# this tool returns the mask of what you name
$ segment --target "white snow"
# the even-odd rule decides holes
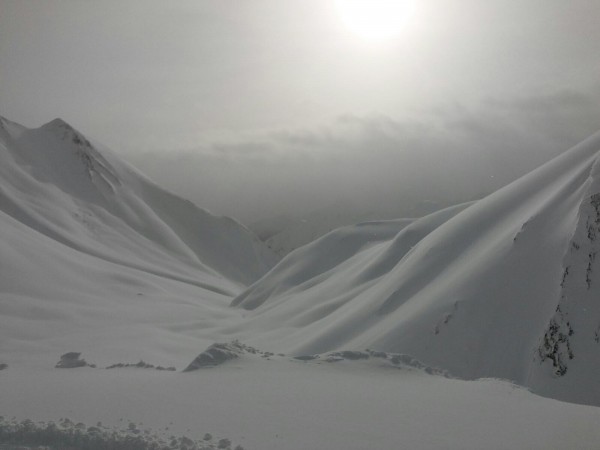
[[[251,450],[405,448],[426,449],[595,448],[600,440],[600,343],[600,307],[597,302],[600,286],[596,255],[600,233],[600,202],[596,160],[600,147],[598,134],[543,167],[481,201],[448,208],[420,219],[373,221],[338,229],[291,253],[273,267],[277,258],[247,228],[228,218],[217,217],[161,189],[102,146],[91,142],[60,119],[32,131],[0,118],[0,368],[0,416],[49,421],[67,417],[78,423],[117,425],[131,421],[156,430],[200,439],[208,432]],[[181,372],[197,358],[194,371]]]
[[[239,314],[225,307],[230,298],[272,266],[276,258],[247,228],[228,218],[217,217],[161,189],[104,149],[100,150],[67,124],[57,119],[36,130],[28,130],[2,118],[0,125],[0,251],[1,258],[0,283],[0,328],[3,356],[14,351],[14,357],[24,361],[33,350],[54,361],[66,351],[81,351],[102,361],[105,352],[118,361],[153,356],[155,351],[164,352],[169,364],[173,358],[171,344],[180,349],[177,341],[186,340],[184,330],[212,328],[218,319]],[[135,355],[128,350],[132,347],[140,350]],[[32,354],[31,361],[39,360]]]
[[[410,449],[540,449],[593,449],[600,440],[600,409],[542,398],[504,381],[490,379],[470,382],[428,375],[411,369],[381,368],[369,363],[316,363],[297,361],[240,358],[215,368],[185,373],[160,372],[143,370],[109,370],[84,368],[65,370],[47,368],[35,371],[7,370],[0,377],[0,390],[3,394],[0,412],[40,420],[64,417],[90,424],[121,425],[132,421],[142,429],[149,428],[199,439],[207,432],[220,437],[227,437],[248,450],[286,450],[325,449],[353,450],[405,448]]]
[[[600,371],[599,344],[595,333],[599,328],[600,312],[592,299],[598,297],[600,286],[594,264],[595,238],[588,238],[587,233],[597,233],[599,220],[593,196],[600,192],[593,168],[600,150],[599,133],[544,166],[492,195],[464,209],[451,208],[415,221],[391,239],[359,249],[345,236],[359,233],[358,229],[342,229],[290,254],[264,277],[235,299],[232,304],[253,311],[244,331],[250,342],[260,345],[264,336],[252,340],[248,329],[265,329],[269,339],[277,343],[277,349],[303,353],[313,353],[342,348],[369,348],[410,354],[430,365],[443,368],[458,376],[470,379],[492,377],[508,379],[548,396],[583,403],[600,405],[600,383],[593,380]],[[540,357],[540,350],[557,307],[569,303],[574,338],[570,340],[572,361],[564,344],[562,360],[569,366],[569,373],[558,377],[552,359]],[[560,284],[566,267],[573,266],[563,289]],[[578,257],[578,277],[573,274],[576,265],[567,261]],[[589,262],[591,280],[588,287],[585,272]],[[573,257],[573,243],[581,249]]]
[[[279,255],[284,256],[292,251],[309,243],[338,228],[362,222],[388,220],[403,216],[387,210],[385,214],[378,212],[364,212],[359,214],[343,204],[336,203],[328,207],[295,217],[278,216],[253,223],[249,226],[269,247]],[[411,223],[413,219],[399,219],[405,226]]]

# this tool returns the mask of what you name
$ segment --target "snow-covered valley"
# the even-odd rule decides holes
[[[215,437],[214,442],[226,438],[248,450],[274,449],[336,449],[353,450],[397,448],[416,449],[594,449],[600,440],[600,411],[594,407],[571,404],[537,396],[506,381],[491,379],[472,381],[453,380],[405,367],[380,366],[380,360],[314,363],[278,358],[271,360],[245,358],[214,368],[188,373],[157,372],[140,369],[107,370],[86,368],[63,371],[49,367],[32,371],[7,371],[0,376],[0,389],[3,393],[2,413],[39,420],[57,420],[62,417],[94,426],[99,421],[106,426],[126,427],[133,422],[140,430],[149,429],[165,434],[200,439],[208,432]]]
[[[267,449],[468,448],[595,448],[600,440],[600,316],[597,250],[600,231],[598,164],[600,135],[593,136],[532,173],[480,201],[450,207],[421,218],[374,221],[340,228],[288,254],[281,260],[248,229],[232,219],[217,216],[160,188],[98,143],[93,143],[60,119],[31,130],[1,118],[0,131],[0,416],[45,421],[65,418],[91,426],[99,422],[112,427],[130,423],[160,431],[202,440],[205,433],[232,440],[221,448]],[[205,448],[220,446],[216,437]]]

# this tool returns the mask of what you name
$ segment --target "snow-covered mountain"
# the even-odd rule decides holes
[[[304,450],[310,448],[356,450],[403,447],[425,449],[594,448],[600,438],[600,408],[542,398],[505,380],[464,381],[447,377],[447,373],[466,378],[505,377],[551,397],[600,406],[599,369],[598,240],[600,236],[599,134],[547,165],[484,200],[447,208],[422,218],[373,221],[340,228],[293,252],[272,268],[276,258],[250,231],[231,219],[217,217],[165,191],[59,119],[33,131],[3,119],[0,125],[0,444],[73,446],[73,442],[94,442],[95,448],[114,448],[115,440],[141,448]]]
[[[243,226],[229,218],[216,216],[162,189],[116,157],[107,149],[92,143],[62,120],[57,119],[37,129],[29,130],[3,119],[0,122],[2,211],[31,228],[75,249],[130,266],[147,266],[154,264],[161,270],[182,276],[182,265],[202,272],[208,277],[224,278],[239,284],[248,284],[264,273],[275,261],[273,255]]]
[[[600,404],[600,302],[600,263],[596,259],[600,236],[600,133],[535,171],[475,204],[450,208],[415,221],[402,229],[389,229],[397,223],[360,225],[335,231],[325,237],[288,255],[268,274],[235,299],[232,305],[252,311],[247,326],[263,330],[283,348],[306,354],[341,349],[373,349],[410,354],[429,365],[439,367],[463,378],[495,377],[509,379],[545,395],[583,403]]]
[[[23,347],[41,339],[47,349],[62,350],[56,340],[74,340],[73,336],[88,336],[75,339],[97,348],[139,347],[141,342],[168,342],[168,337],[159,338],[161,332],[168,332],[172,322],[181,325],[190,320],[206,320],[215,315],[215,308],[224,306],[247,285],[265,273],[276,261],[275,255],[249,230],[232,219],[216,216],[158,187],[107,149],[93,143],[59,118],[37,129],[28,129],[1,118],[0,129],[0,338],[5,351],[12,349],[25,358]],[[138,339],[125,338],[138,323],[144,323],[148,336],[138,331]],[[159,332],[149,327],[148,323],[163,324]]]
[[[424,201],[414,204],[409,208],[403,205],[399,205],[393,209],[379,207],[368,211],[362,210],[358,212],[356,206],[337,201],[326,208],[321,208],[296,217],[278,216],[257,221],[248,226],[277,254],[283,257],[292,251],[317,239],[335,229],[345,226],[370,221],[389,220],[401,217],[420,217],[442,208],[438,202],[430,201]]]

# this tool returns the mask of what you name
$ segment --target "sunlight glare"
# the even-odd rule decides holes
[[[406,21],[408,20],[412,12],[413,4],[411,0],[336,0],[336,4],[339,15],[349,30],[365,39],[372,41],[382,41],[387,40],[398,35]]]

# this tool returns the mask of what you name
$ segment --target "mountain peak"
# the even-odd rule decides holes
[[[181,278],[180,273],[187,273],[186,279],[198,286],[197,277],[205,277],[201,285],[222,293],[237,292],[237,284],[250,284],[269,269],[274,261],[266,247],[242,226],[227,219],[219,218],[162,189],[132,170],[116,156],[102,147],[98,148],[64,120],[57,118],[36,129],[26,129],[17,140],[0,135],[0,143],[7,147],[6,157],[1,159],[0,169],[13,168],[0,171],[0,213],[31,208],[31,212],[16,214],[19,220],[24,215],[36,216],[28,222],[29,226],[77,249],[88,249],[93,256],[101,253],[111,260],[135,261],[135,267],[149,267],[151,271]],[[4,191],[26,193],[12,202],[1,195]],[[144,257],[137,257],[131,251],[135,247]],[[36,202],[38,198],[44,199],[42,207]],[[123,251],[124,258],[116,258]],[[171,267],[172,271],[165,270],[165,266]],[[33,199],[31,207],[27,199]],[[221,289],[221,278],[225,280]],[[4,189],[6,183],[11,187]]]
[[[6,133],[13,138],[19,136],[25,129],[24,127],[16,123],[9,120],[2,116],[0,116],[0,131]]]
[[[45,129],[52,128],[66,128],[73,129],[73,127],[71,126],[65,121],[61,118],[56,118],[41,126],[43,127],[41,128],[47,128]]]
[[[64,141],[71,141],[81,147],[91,147],[90,142],[79,132],[61,118],[56,118],[39,128],[42,130],[47,131],[52,133]]]

